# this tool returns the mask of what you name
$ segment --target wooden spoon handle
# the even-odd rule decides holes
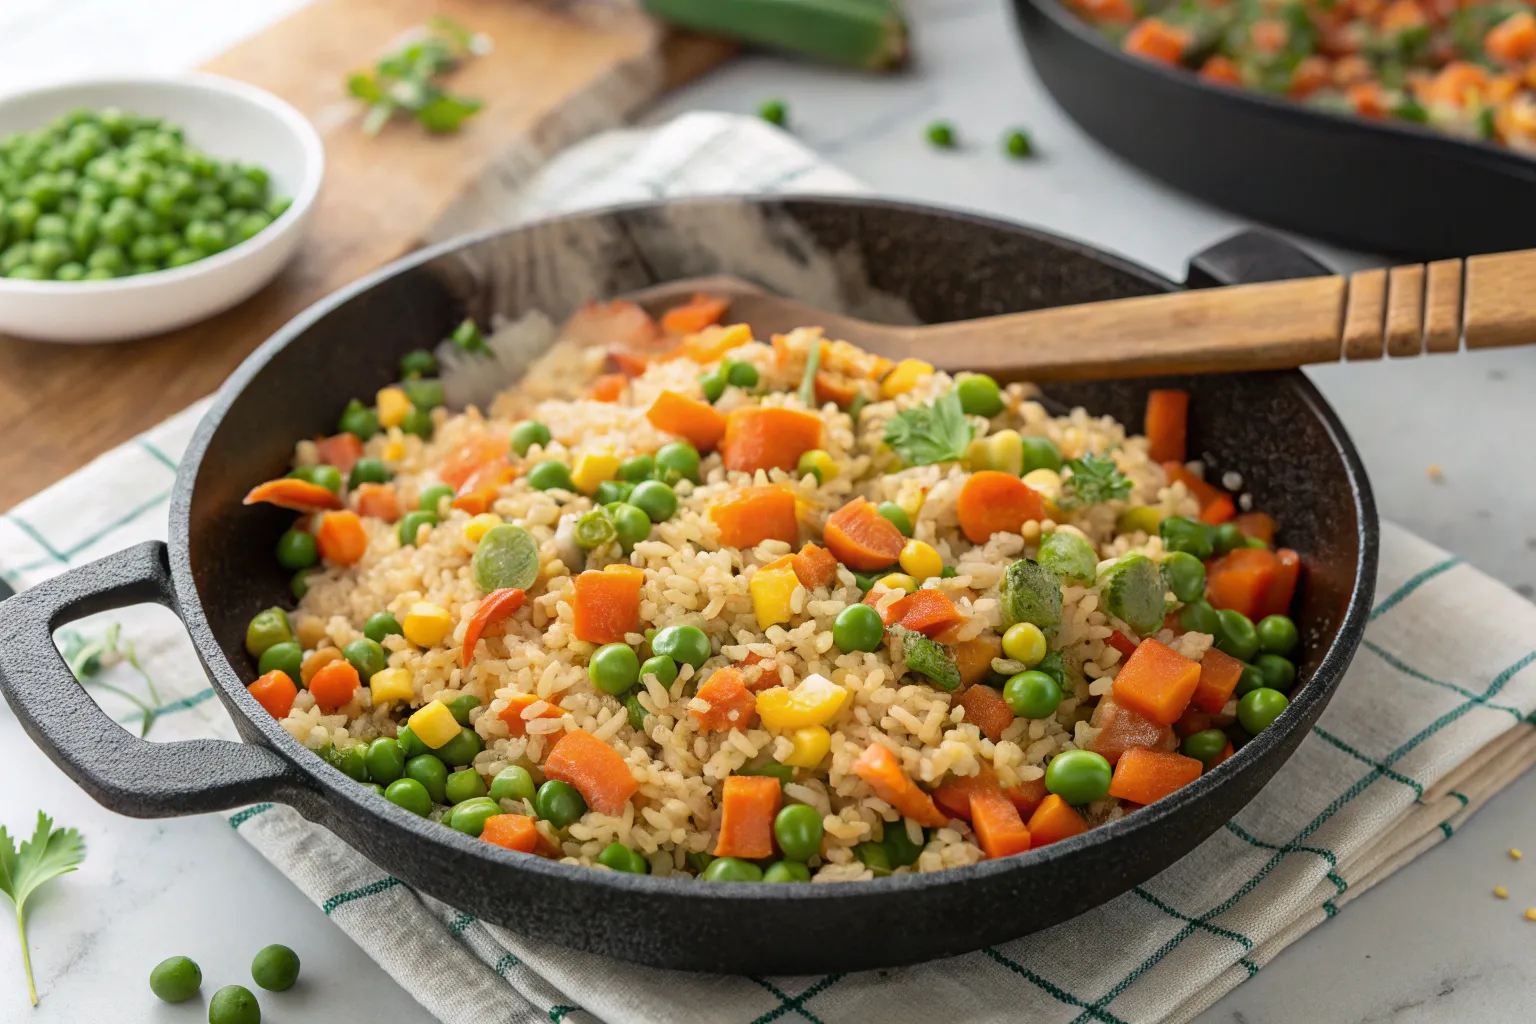
[[[1358,272],[1349,275],[1191,291],[1067,307],[911,329],[904,337],[912,351],[884,355],[917,355],[946,370],[975,370],[1010,379],[1080,379],[1289,368],[1315,363],[1456,351],[1464,341],[1468,349],[1536,343],[1536,249]]]

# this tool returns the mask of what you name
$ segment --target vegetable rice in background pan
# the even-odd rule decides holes
[[[293,575],[297,609],[258,614],[247,632],[255,696],[295,738],[398,805],[500,846],[613,870],[729,881],[829,881],[938,869],[1024,852],[1119,818],[1210,771],[1284,712],[1296,681],[1297,629],[1288,616],[1301,564],[1229,472],[1218,487],[1185,461],[1186,393],[1153,391],[1142,437],[1081,409],[1053,418],[1028,386],[940,373],[913,359],[896,365],[808,328],[758,343],[745,326],[719,326],[726,303],[702,295],[656,322],[626,302],[587,307],[523,381],[481,411],[448,412],[433,353],[407,354],[398,383],[342,411],[337,435],[297,444],[292,475],[259,486],[249,496],[300,512],[275,554]],[[487,341],[467,322],[452,339],[464,352],[486,351]]]

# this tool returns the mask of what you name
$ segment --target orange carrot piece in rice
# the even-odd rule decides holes
[[[1189,393],[1183,390],[1169,389],[1156,389],[1149,392],[1145,412],[1145,433],[1149,441],[1149,457],[1158,462],[1173,461],[1182,463],[1185,458]]]
[[[1162,464],[1170,483],[1181,482],[1201,506],[1202,510],[1220,498],[1226,497],[1225,492],[1196,475],[1181,462],[1167,461]]]
[[[1198,76],[1205,81],[1228,85],[1241,85],[1243,80],[1239,68],[1231,59],[1223,55],[1217,54],[1209,58],[1202,66]]]
[[[1003,791],[1026,821],[1040,805],[1049,794],[1043,778],[1041,778],[1019,784]]]
[[[1262,511],[1243,513],[1235,516],[1233,521],[1246,537],[1257,539],[1269,544],[1273,543],[1277,527],[1274,518]]]
[[[1089,724],[1099,731],[1088,748],[1104,757],[1113,765],[1126,750],[1136,746],[1160,749],[1173,749],[1178,743],[1171,728],[1153,722],[1136,712],[1117,703],[1112,694],[1102,698],[1094,710]]]
[[[1125,37],[1122,48],[1125,52],[1159,62],[1176,65],[1180,62],[1190,42],[1190,33],[1169,25],[1155,17],[1147,17],[1138,22]]]
[[[1302,567],[1300,556],[1295,550],[1281,548],[1275,552],[1276,567],[1274,575],[1253,617],[1255,621],[1271,614],[1288,615],[1294,598]]]
[[[697,292],[688,302],[671,308],[661,317],[661,328],[672,334],[684,335],[696,333],[721,321],[730,306],[730,298]]]
[[[525,602],[526,592],[517,588],[501,588],[487,595],[482,601],[468,623],[462,647],[462,667],[468,668],[473,657],[475,648],[487,627],[505,620],[516,612]]]
[[[537,847],[539,836],[534,819],[530,816],[518,814],[500,814],[486,818],[480,837],[481,841],[531,855]]]
[[[729,731],[735,729],[745,732],[755,721],[755,696],[745,683],[742,673],[734,667],[727,666],[715,670],[698,688],[695,696],[711,704],[708,711],[691,710],[690,714],[699,722],[700,728],[706,731]]]
[[[354,564],[362,558],[367,549],[368,540],[359,515],[349,510],[325,512],[321,517],[316,534],[317,546],[321,558],[334,565],[346,566]]]
[[[579,640],[600,644],[624,642],[625,634],[640,632],[640,594],[644,581],[643,573],[632,573],[586,570],[575,578],[575,594],[572,602],[574,615],[574,633]]]
[[[482,466],[498,458],[504,458],[509,450],[509,442],[505,439],[499,439],[483,434],[466,441],[448,455],[438,471],[439,479],[456,491]]]
[[[658,430],[685,438],[703,454],[716,450],[725,434],[727,425],[726,417],[708,403],[668,390],[663,390],[646,413],[646,417]]]
[[[801,585],[810,590],[831,586],[837,579],[838,561],[828,550],[808,541],[792,559],[791,564]]]
[[[393,485],[381,483],[361,483],[354,492],[356,509],[360,516],[376,518],[388,523],[395,523],[400,517],[401,513],[398,495]]]
[[[581,793],[589,808],[603,814],[622,815],[626,804],[639,788],[628,765],[613,747],[584,730],[574,730],[566,733],[553,747],[543,767],[546,778],[563,781],[573,786]]]
[[[1266,549],[1240,547],[1208,563],[1207,571],[1207,598],[1217,610],[1235,610],[1256,621],[1264,616],[1260,613],[1269,599],[1270,590],[1280,566],[1280,561],[1276,554]]]
[[[1205,654],[1200,664],[1200,675],[1198,684],[1191,699],[1191,707],[1208,715],[1220,713],[1225,704],[1231,699],[1244,667],[1243,662],[1215,648],[1211,648]]]
[[[363,444],[357,436],[349,432],[345,432],[322,438],[316,442],[318,456],[321,462],[334,466],[344,475],[348,474],[363,454]]]
[[[342,509],[343,503],[340,496],[321,485],[290,477],[285,477],[263,483],[252,489],[242,501],[246,505],[265,503],[302,513]]]
[[[1197,687],[1195,698],[1192,698],[1191,704],[1173,727],[1174,734],[1181,739],[1213,727],[1212,713],[1201,710],[1198,704],[1201,689]],[[1202,660],[1202,678],[1204,675],[1205,664]]]
[[[1045,505],[1040,495],[1012,473],[990,470],[983,470],[971,474],[962,486],[957,499],[956,510],[962,531],[972,543],[984,544],[997,532],[1020,534],[1025,522],[1045,519]]]
[[[1058,795],[1050,794],[1043,800],[1030,817],[1027,824],[1033,847],[1037,848],[1070,838],[1087,831],[1088,826],[1079,813]]]
[[[876,506],[862,497],[855,497],[829,516],[823,531],[823,541],[837,559],[855,571],[868,572],[886,568],[897,562],[905,540],[899,529],[877,512]]]
[[[976,684],[986,678],[992,667],[992,660],[1002,656],[1001,638],[988,634],[954,644],[955,664],[959,670],[962,683],[966,685]],[[942,635],[937,638],[943,644]]]
[[[730,775],[725,781],[722,792],[720,833],[714,852],[714,856],[756,859],[771,857],[774,851],[772,826],[782,802],[782,788],[778,779],[767,776]]]
[[[315,673],[307,686],[322,714],[330,714],[350,703],[360,683],[359,673],[351,663],[343,659],[328,663]]]
[[[503,456],[497,456],[474,469],[458,488],[451,503],[452,507],[466,512],[472,516],[490,511],[500,493],[500,488],[515,479],[518,473]]]
[[[995,743],[1000,740],[1004,731],[1013,723],[1015,716],[1002,696],[996,690],[984,685],[974,685],[967,688],[956,703],[965,710],[964,721],[975,724],[984,736]]]
[[[847,409],[861,392],[859,382],[825,371],[818,371],[814,378],[814,396],[819,408],[830,401],[842,409]]]
[[[906,774],[896,756],[878,742],[872,742],[853,763],[852,771],[872,787],[877,795],[903,815],[926,827],[941,827],[948,819],[935,805],[931,797],[917,786]]]
[[[1161,726],[1171,726],[1183,714],[1199,682],[1200,665],[1154,639],[1144,639],[1114,678],[1111,690],[1117,703]]]
[[[281,670],[273,670],[263,675],[249,685],[248,691],[274,718],[280,720],[287,717],[297,696],[298,690],[291,678]]]
[[[819,416],[805,411],[779,407],[746,406],[733,410],[727,417],[720,449],[725,469],[753,473],[759,470],[780,469],[794,471],[803,453],[820,447],[823,425]]]
[[[947,596],[939,591],[931,589],[920,589],[897,601],[891,610],[893,620],[906,628],[933,638],[947,630],[964,622],[965,618]]]
[[[1198,759],[1175,753],[1137,748],[1126,751],[1115,767],[1109,791],[1109,796],[1145,805],[1167,796],[1198,778],[1204,768]]]
[[[988,789],[974,793],[971,798],[972,825],[981,848],[988,858],[994,859],[1028,851],[1031,847],[1032,837],[1014,804],[999,789]]]
[[[589,387],[586,392],[585,397],[592,400],[610,403],[617,402],[622,395],[628,383],[628,377],[623,373],[612,373],[599,376]]]
[[[532,694],[519,693],[507,698],[507,705],[497,716],[507,725],[511,735],[521,737],[527,735],[528,720],[524,718],[523,714],[527,708],[544,699]],[[537,719],[562,718],[565,712],[551,702],[545,702],[549,705],[533,716]]]
[[[709,511],[710,518],[719,529],[721,546],[747,550],[768,539],[776,539],[792,544],[799,540],[800,528],[794,494],[781,484],[751,486],[742,488],[711,504]]]

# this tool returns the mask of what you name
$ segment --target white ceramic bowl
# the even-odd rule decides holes
[[[37,127],[75,108],[115,107],[137,114],[163,117],[183,127],[188,143],[217,158],[261,165],[270,172],[271,194],[292,196],[292,205],[267,228],[249,240],[195,263],[142,275],[105,281],[62,282],[0,279],[0,332],[38,340],[74,343],[120,341],[157,333],[199,321],[248,297],[273,278],[295,252],[305,230],[323,178],[324,156],[321,140],[311,124],[291,106],[271,94],[237,81],[208,74],[174,77],[122,77],[47,86],[0,98],[0,136]]]

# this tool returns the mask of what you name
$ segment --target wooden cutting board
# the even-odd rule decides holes
[[[601,4],[549,5],[522,0],[319,0],[212,61],[203,70],[251,82],[287,100],[314,122],[325,144],[328,171],[308,239],[299,257],[270,285],[248,301],[202,324],[150,339],[113,345],[53,345],[0,337],[0,510],[4,510],[216,388],[244,357],[291,316],[331,291],[415,247],[438,228],[463,219],[454,205],[470,191],[501,188],[549,154],[585,135],[621,122],[644,102],[718,64],[734,52],[728,45],[697,37],[666,37],[654,24],[624,8]],[[407,32],[440,12],[492,38],[494,52],[469,62],[450,79],[453,90],[485,100],[485,107],[456,135],[435,137],[402,120],[374,137],[360,133],[361,109],[344,94],[345,73],[369,65]]]

